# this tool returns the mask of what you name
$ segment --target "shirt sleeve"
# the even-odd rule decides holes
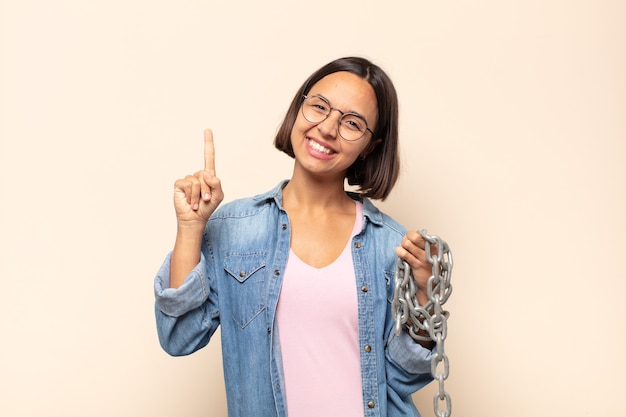
[[[432,350],[426,348],[415,342],[407,332],[403,331],[398,337],[393,331],[388,341],[386,352],[387,359],[386,363],[388,383],[388,389],[392,392],[392,396],[399,398],[404,398],[412,394],[433,380],[431,372],[431,359],[433,354]]]
[[[171,252],[158,271],[154,281],[155,311],[157,331],[161,347],[169,354],[173,356],[188,355],[207,345],[219,324],[219,313],[216,301],[217,295],[212,293],[207,274],[207,263],[203,252],[200,261],[187,277],[182,285],[178,288],[170,288],[169,283]]]
[[[182,285],[178,288],[169,288],[171,254],[170,252],[157,273],[154,283],[154,288],[156,307],[165,314],[174,317],[179,317],[190,311],[199,307],[208,299],[209,293],[208,282],[204,273],[206,269],[206,262],[203,252],[199,262],[185,279]]]

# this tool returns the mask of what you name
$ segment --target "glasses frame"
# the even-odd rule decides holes
[[[351,112],[344,112],[338,108],[332,107],[330,103],[327,99],[322,96],[315,94],[310,96],[302,94],[303,99],[301,105],[301,112],[304,118],[310,123],[314,124],[318,124],[323,122],[329,117],[333,110],[338,111],[341,115],[338,121],[338,126],[337,131],[342,139],[350,142],[354,142],[359,140],[363,138],[368,130],[373,137],[374,133],[368,126],[367,120],[362,116],[357,113]],[[341,133],[341,122],[345,115],[349,115],[357,117],[362,120],[365,124],[366,128],[360,137],[353,139],[348,139],[344,137]],[[322,120],[315,122],[308,119],[305,114],[304,109],[304,105],[306,100],[312,97],[316,97],[328,104],[329,109],[327,114]]]

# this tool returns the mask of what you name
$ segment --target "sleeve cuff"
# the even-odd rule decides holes
[[[388,353],[391,359],[406,371],[412,374],[420,374],[431,373],[431,363],[432,351],[415,342],[407,332],[403,331],[398,337],[392,332],[388,345]]]
[[[169,287],[171,251],[158,271],[154,281],[154,290],[156,306],[162,312],[167,315],[174,317],[179,317],[190,311],[199,307],[208,299],[209,294],[209,290],[205,272],[206,270],[206,260],[202,252],[200,261],[189,274],[181,286],[175,289]]]

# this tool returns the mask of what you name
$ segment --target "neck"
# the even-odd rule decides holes
[[[295,208],[313,210],[352,210],[354,202],[346,195],[343,180],[339,181],[335,180],[331,181],[327,181],[309,177],[303,177],[295,174],[283,190],[283,203],[286,209]]]

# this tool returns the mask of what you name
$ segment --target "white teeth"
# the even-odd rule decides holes
[[[331,150],[327,148],[324,147],[318,143],[311,140],[309,140],[309,145],[315,150],[322,153],[327,154],[327,155],[331,153]]]

